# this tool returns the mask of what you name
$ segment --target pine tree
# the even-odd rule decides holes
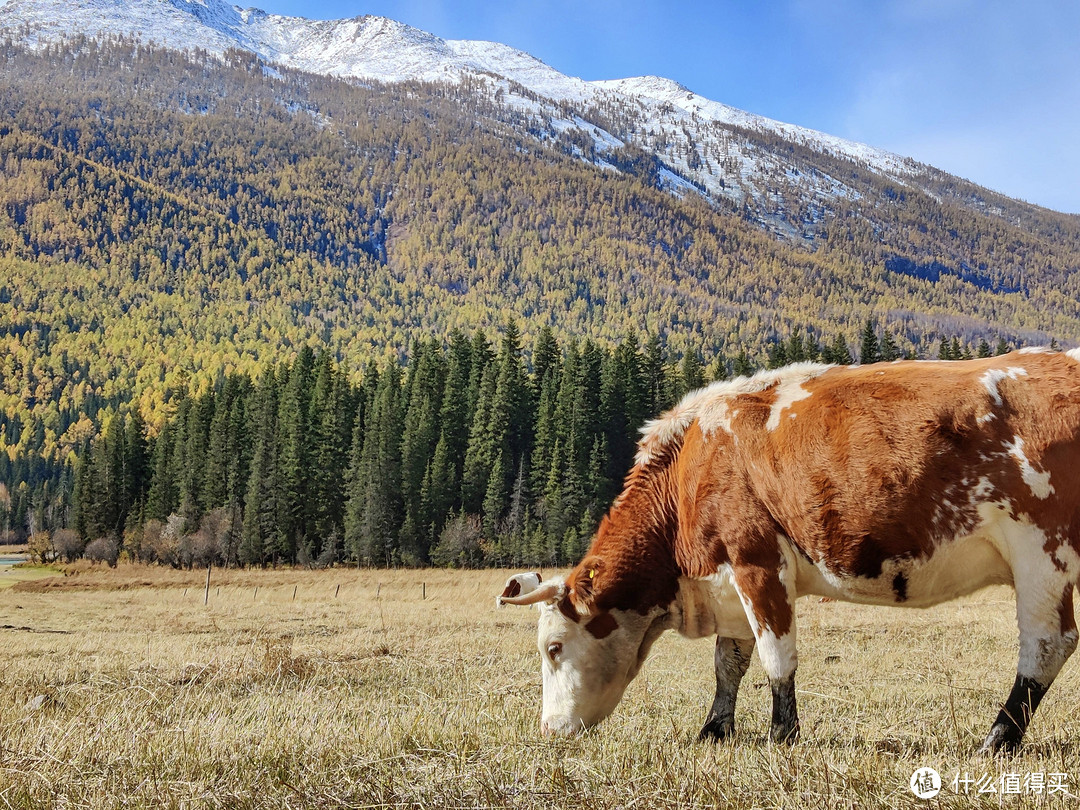
[[[834,338],[832,343],[828,348],[828,353],[825,358],[826,362],[839,365],[848,365],[852,364],[853,360],[846,340],[842,334],[837,334]]]
[[[729,376],[727,359],[722,352],[715,355],[713,362],[709,365],[708,378],[708,382],[716,382],[726,380]]]
[[[327,558],[336,557],[338,549],[327,547],[333,544],[332,538],[341,537],[343,516],[343,482],[348,456],[343,438],[351,432],[346,424],[348,404],[347,387],[339,374],[335,372],[328,352],[322,351],[316,359],[313,388],[308,411],[310,472],[306,508],[307,533],[312,557]]]
[[[767,352],[767,369],[778,369],[788,364],[789,360],[787,353],[787,347],[784,341],[777,340],[771,344]]]
[[[882,359],[873,321],[868,319],[861,334],[860,343],[860,365],[868,365],[878,362]]]
[[[733,363],[733,372],[736,377],[747,377],[753,375],[756,370],[755,365],[747,353],[745,346],[741,346],[740,350]]]
[[[496,457],[491,473],[488,486],[483,503],[483,523],[485,535],[488,539],[493,541],[499,537],[501,520],[509,505],[509,488],[507,484],[509,477],[506,461],[507,449],[500,448]]]
[[[102,477],[101,491],[104,498],[102,519],[107,534],[119,537],[122,533],[129,506],[128,499],[129,494],[127,477],[125,473],[124,416],[120,413],[115,413],[111,419],[103,439],[100,443],[100,454],[98,462],[98,472]]]
[[[548,368],[540,387],[535,426],[534,446],[530,461],[529,491],[539,494],[543,492],[550,467],[554,446],[557,440],[557,428],[555,422],[555,415],[557,400],[557,368]]]
[[[228,473],[231,462],[229,440],[232,411],[235,405],[239,382],[238,377],[230,376],[225,382],[218,396],[210,426],[208,444],[205,462],[201,500],[208,510],[221,505],[228,500]]]
[[[308,472],[310,468],[308,410],[308,390],[313,362],[310,347],[306,349],[286,373],[284,385],[278,405],[276,445],[276,490],[277,524],[274,536],[268,539],[268,552],[274,560],[291,562],[296,559],[298,550],[306,541],[306,515],[308,500]]]
[[[680,390],[682,394],[697,390],[705,384],[705,375],[698,351],[694,349],[687,349],[680,365]]]
[[[786,354],[788,363],[804,362],[816,358],[810,356],[807,344],[803,336],[801,326],[796,326],[789,337],[787,344],[787,349]]]
[[[363,376],[363,383],[357,403],[350,446],[349,461],[345,479],[344,498],[343,535],[345,550],[350,558],[357,561],[361,560],[364,547],[363,530],[367,473],[365,466],[366,457],[364,447],[367,437],[367,419],[373,411],[372,405],[378,381],[378,370],[371,364]]]
[[[390,565],[400,560],[398,542],[404,517],[404,507],[401,491],[401,442],[403,429],[401,369],[393,363],[379,375],[376,390],[366,417],[365,436],[358,474],[353,481],[351,497],[361,499],[350,508],[351,520],[346,525],[346,540],[356,557],[371,564]]]
[[[1008,343],[1003,336],[999,336],[997,344],[994,351],[994,355],[1002,355],[1007,353],[1012,350]]]
[[[545,323],[539,333],[534,344],[533,353],[533,377],[539,395],[539,388],[550,370],[557,375],[560,361],[560,353],[558,344],[549,325]]]
[[[642,357],[642,370],[645,388],[645,413],[650,416],[655,416],[671,407],[675,401],[675,396],[671,388],[666,370],[666,359],[663,345],[657,333],[651,333],[647,338]]]
[[[264,564],[273,556],[279,529],[278,524],[279,507],[277,501],[280,492],[278,467],[277,422],[279,408],[277,376],[272,369],[262,375],[254,393],[255,403],[253,408],[255,445],[246,494],[239,557],[242,563],[249,565]]]
[[[445,382],[441,354],[432,341],[417,347],[410,366],[410,383],[405,386],[410,397],[404,419],[401,454],[402,491],[405,517],[400,543],[403,561],[407,564],[417,565],[427,563],[430,537],[429,530],[434,517],[426,511],[423,485],[430,468],[439,437],[438,415],[441,411]]]
[[[151,455],[151,481],[147,498],[147,516],[151,518],[163,521],[177,508],[176,486],[173,479],[171,460],[173,456],[173,430],[172,419],[165,423],[156,440]]]
[[[613,494],[614,482],[621,481],[631,467],[637,444],[638,432],[648,417],[646,409],[647,394],[640,353],[635,335],[631,332],[602,366],[600,410],[602,434],[605,438],[609,456],[604,490]],[[587,430],[579,432],[567,446],[573,453],[572,473],[577,486],[586,479],[594,433]],[[693,381],[701,378],[700,362],[691,361],[690,371]],[[583,493],[574,492],[575,506],[586,501]],[[577,512],[572,519],[577,520]]]
[[[985,338],[981,338],[976,349],[976,357],[981,358],[986,358],[990,357],[992,353],[989,345]]]
[[[473,411],[473,417],[463,466],[461,500],[463,509],[469,514],[478,514],[482,507],[483,499],[488,487],[490,471],[494,461],[489,435],[490,419],[498,381],[496,367],[489,363],[483,370],[478,394]]]
[[[901,358],[901,352],[891,332],[887,330],[883,332],[880,347],[880,361],[890,362]]]
[[[469,386],[472,348],[468,339],[456,329],[451,335],[441,410],[438,417],[439,434],[431,464],[431,484],[429,496],[432,511],[433,535],[437,537],[451,512],[457,512],[461,507],[462,473],[468,445],[470,426]]]

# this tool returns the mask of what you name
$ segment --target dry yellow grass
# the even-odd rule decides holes
[[[1015,759],[983,760],[972,756],[1013,681],[1016,643],[1011,591],[998,589],[928,611],[877,609],[805,600],[799,604],[801,741],[789,749],[766,742],[770,694],[756,660],[743,686],[735,740],[716,746],[693,742],[712,696],[711,643],[665,636],[613,716],[591,733],[571,741],[537,738],[540,686],[534,610],[492,608],[507,572],[391,571],[215,571],[208,606],[203,605],[205,573],[123,566],[116,570],[83,567],[56,581],[45,580],[0,592],[0,807],[271,807],[756,808],[906,807],[927,804],[911,795],[907,783],[914,768],[929,764],[950,782],[955,774],[1067,773],[1071,794],[1080,793],[1080,663],[1070,663],[1039,711],[1023,753]],[[997,795],[956,794],[949,785],[931,804],[942,807],[999,806]],[[1004,806],[1076,806],[1076,797],[1004,796]]]

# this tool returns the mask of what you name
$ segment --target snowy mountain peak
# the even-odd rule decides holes
[[[498,42],[445,39],[386,17],[366,16],[326,21],[270,14],[257,8],[242,9],[223,0],[0,0],[0,29],[31,46],[81,35],[126,35],[176,50],[205,51],[220,57],[232,47],[246,50],[269,62],[313,73],[393,83],[412,80],[458,83],[471,76],[500,103],[539,122],[531,130],[557,140],[574,131],[572,153],[615,171],[620,161],[611,153],[630,143],[655,155],[663,168],[658,182],[678,195],[694,189],[716,199],[723,198],[763,210],[775,208],[774,177],[801,177],[788,158],[776,155],[765,142],[777,136],[821,153],[858,162],[901,183],[920,168],[914,161],[878,149],[749,113],[701,96],[674,80],[653,76],[589,82],[564,74],[529,54]],[[806,191],[814,200],[858,196],[842,182],[818,171],[805,181]],[[595,110],[621,111],[607,125]],[[592,149],[582,149],[582,138],[593,143]],[[517,93],[515,85],[530,92]]]

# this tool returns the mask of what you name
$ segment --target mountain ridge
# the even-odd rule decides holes
[[[917,170],[918,162],[882,149],[744,111],[698,95],[671,78],[644,77],[591,81],[566,75],[528,53],[497,42],[474,40],[449,40],[389,18],[369,15],[337,20],[315,20],[271,14],[256,8],[242,9],[223,0],[92,0],[73,6],[59,0],[7,0],[0,8],[0,28],[28,30],[27,41],[50,41],[72,35],[126,34],[178,49],[204,49],[221,57],[229,47],[238,47],[287,67],[343,78],[371,79],[390,83],[411,80],[460,82],[465,75],[485,77],[487,73],[520,85],[552,101],[591,105],[632,101],[651,106],[673,105],[686,117],[772,132],[870,165],[882,172],[907,175]],[[201,28],[198,32],[183,24],[195,20]]]

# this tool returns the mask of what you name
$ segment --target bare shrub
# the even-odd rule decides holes
[[[105,562],[111,567],[115,567],[117,563],[119,555],[119,543],[116,537],[101,537],[90,542],[86,547],[84,554],[85,557],[92,562]]]
[[[439,566],[470,568],[480,567],[484,562],[483,529],[479,515],[460,515],[447,523],[441,534],[438,542],[431,552],[432,563]]]
[[[201,526],[196,532],[182,536],[178,545],[178,556],[180,566],[188,568],[199,567],[206,567],[214,563],[217,558],[217,540],[211,527]]]
[[[316,559],[314,564],[316,568],[327,568],[332,566],[337,561],[339,548],[341,541],[335,529],[326,539],[324,547]]]
[[[159,519],[150,519],[143,525],[141,538],[135,550],[136,558],[143,562],[157,562],[159,559],[158,555],[161,538],[165,525]]]
[[[144,527],[143,537],[139,552],[142,560],[146,562],[156,562],[174,567],[180,567],[180,543],[183,532],[184,518],[174,513],[169,516],[164,524],[159,520],[152,520],[147,522]]]
[[[52,543],[56,554],[69,564],[83,555],[86,545],[78,533],[70,529],[59,529],[53,533]]]

